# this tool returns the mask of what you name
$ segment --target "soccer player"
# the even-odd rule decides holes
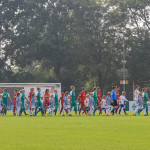
[[[137,103],[138,99],[138,96],[140,92],[139,89],[140,91],[140,86],[138,85],[135,86],[136,90],[134,92],[134,101],[136,102],[136,106],[135,113],[132,115],[136,116],[138,111],[138,101]]]
[[[79,115],[82,115],[80,114],[82,109],[83,109],[86,115],[87,115],[86,111],[85,102],[85,88],[83,86],[82,90],[79,95],[80,101],[81,106],[79,110]]]
[[[43,116],[44,116],[43,105],[42,107],[41,96],[41,92],[40,94],[41,90],[40,88],[37,88],[36,99],[36,103],[35,116],[37,115],[37,110],[39,107],[42,115]],[[31,113],[30,114],[31,116]]]
[[[75,99],[75,86],[71,86],[71,90],[73,91],[70,92],[71,100],[71,110],[74,106],[75,114],[77,117],[77,105]]]
[[[116,115],[120,106],[119,103],[120,102],[120,98],[119,94],[120,88],[118,85],[116,88],[116,94],[118,107],[117,108],[115,111]]]
[[[95,87],[92,89],[94,90],[93,94],[94,102],[94,109],[93,116],[95,116],[95,113],[98,108],[97,103],[97,88]]]
[[[63,109],[64,98],[66,91],[64,88],[63,91],[61,95],[60,102],[61,102],[61,106],[60,115],[62,113]],[[68,113],[67,109],[66,111],[65,109],[66,113]]]
[[[19,90],[15,89],[14,94],[14,105],[13,112],[13,116],[16,116],[16,101],[17,93],[19,93]]]
[[[106,95],[103,95],[102,102],[102,110],[106,113],[104,114],[108,114],[108,108],[109,110],[106,99]]]
[[[147,88],[143,88],[142,101],[143,99],[143,109],[146,110],[146,115],[144,116],[148,116],[148,106],[147,102],[149,98],[148,97]]]
[[[21,106],[21,102],[20,93],[17,93],[16,100],[16,105],[17,103],[16,107],[17,105],[18,116],[20,116]]]
[[[68,104],[67,111],[70,117],[71,116],[73,115],[70,114],[71,102],[71,97],[72,96],[68,95]]]
[[[32,94],[31,103],[31,112],[30,116],[34,116],[35,114],[36,103],[36,99],[35,94]]]
[[[99,114],[102,114],[101,101],[102,101],[101,96],[101,88],[99,86],[97,89],[97,103],[99,110]]]
[[[52,113],[51,114],[53,117],[53,112],[55,108],[54,105],[54,101],[53,94],[50,95],[49,105],[49,109],[48,114]]]
[[[89,104],[90,109],[89,114],[90,117],[91,115],[92,110],[94,113],[94,100],[93,95],[94,97],[93,93],[94,92],[90,93]]]
[[[54,92],[53,99],[54,97],[55,105],[54,103],[55,107],[55,111],[54,109],[55,117],[57,115],[58,103],[58,98],[57,89],[55,89]]]
[[[137,114],[137,112],[139,116],[140,114],[143,109],[143,105],[144,103],[142,99],[142,93],[140,92],[138,96],[137,105],[138,103],[138,109],[135,113],[135,117]],[[145,112],[144,110],[144,114],[145,116]]]
[[[25,101],[26,97],[25,94],[25,90],[23,88],[20,95],[21,99],[21,108],[20,113],[21,115],[23,111],[26,116],[29,114],[26,113],[25,106]]]
[[[0,87],[0,95],[2,95],[2,89]]]
[[[34,92],[34,88],[31,88],[29,94],[28,98],[29,100],[29,105],[30,109],[29,107],[30,111],[30,115],[32,115],[31,110],[31,102],[32,94],[36,94]]]
[[[4,92],[2,95],[3,101],[3,109],[2,109],[4,117],[5,116],[7,116],[7,100],[10,99],[8,100],[12,101],[9,94],[7,93],[7,89],[5,87]]]
[[[127,115],[124,103],[126,101],[128,101],[125,96],[127,94],[124,92],[123,91],[121,97],[120,95],[119,106],[120,104],[119,111],[119,116],[123,107],[123,109],[126,116]]]
[[[44,108],[45,106],[44,111],[45,115],[47,110],[47,109],[49,105],[50,94],[49,93],[49,89],[46,89],[44,96]]]
[[[106,101],[108,106],[108,110],[107,115],[108,115],[111,108],[111,92],[108,92],[107,94]]]
[[[63,115],[61,116],[65,116],[64,113],[64,111],[68,109],[69,100],[68,97],[69,93],[67,92],[65,92],[64,100],[63,107]]]
[[[90,97],[90,95],[88,93],[86,96],[85,105],[87,113],[89,113],[90,109],[89,101]]]
[[[117,108],[118,107],[117,102],[116,90],[116,86],[113,86],[113,90],[111,92],[111,99],[113,108],[111,112],[112,115],[114,115],[114,113]],[[115,113],[115,115],[116,115],[116,114]]]

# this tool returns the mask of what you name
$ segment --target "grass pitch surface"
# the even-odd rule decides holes
[[[99,149],[106,150],[137,150],[150,149],[150,116],[130,116],[132,115],[126,116],[108,116],[110,117],[102,116],[75,116],[69,117],[67,116],[63,117],[58,115],[57,117],[46,116],[46,117],[39,116],[35,117],[24,117],[26,116],[19,117],[15,117],[10,114],[7,115],[9,116],[0,118],[0,138],[1,136],[0,145],[0,149],[9,150],[101,150]]]

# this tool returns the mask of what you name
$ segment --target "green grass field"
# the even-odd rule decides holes
[[[125,150],[139,150],[146,149],[146,150],[150,149],[150,117],[140,116],[108,116],[110,117],[102,116],[74,116],[70,117],[66,116],[64,117],[60,116],[54,117],[49,116],[43,117],[39,116],[35,117],[24,117],[26,116],[19,117],[15,117],[10,114],[6,117],[0,117],[0,138],[1,136],[0,145],[0,149],[9,150],[70,150],[120,150],[118,149]]]

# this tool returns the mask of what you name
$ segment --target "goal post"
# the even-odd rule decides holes
[[[58,93],[58,97],[60,98],[61,94],[61,83],[0,83],[0,88],[2,89],[7,88],[8,92],[9,93],[12,100],[13,102],[14,98],[14,91],[15,89],[19,89],[19,90],[23,89],[25,90],[25,94],[27,98],[29,94],[31,88],[34,88],[35,94],[37,91],[37,87],[41,88],[41,95],[43,98],[46,89],[49,89],[51,94],[55,93],[54,92],[54,89],[57,89]],[[11,110],[12,108],[13,103],[8,103],[8,106]]]

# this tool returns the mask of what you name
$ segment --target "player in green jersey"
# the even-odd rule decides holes
[[[95,116],[95,113],[98,108],[97,103],[97,88],[95,87],[92,89],[94,90],[93,94],[94,102],[94,109],[93,116]]]
[[[9,94],[7,93],[7,89],[5,87],[4,92],[2,95],[3,101],[3,115],[6,115],[7,117],[7,100],[10,99],[8,100],[12,101]]]
[[[70,87],[72,91],[70,92],[71,100],[71,111],[74,106],[75,114],[77,117],[77,105],[75,99],[75,86],[72,86]]]
[[[24,113],[27,117],[27,114],[25,110],[25,101],[26,97],[25,94],[25,90],[23,88],[21,92],[20,90],[21,96],[20,94],[21,100],[21,108],[20,113],[21,115],[23,111]]]
[[[143,88],[142,101],[143,99],[143,109],[147,110],[146,111],[146,115],[144,116],[148,116],[148,103],[147,102],[149,98],[148,97],[147,88]]]
[[[54,109],[55,117],[57,115],[58,103],[58,96],[57,89],[55,89],[54,92],[53,96],[54,100],[54,101],[55,111]]]
[[[36,103],[35,116],[37,115],[37,110],[39,107],[42,115],[43,116],[44,116],[44,112],[43,107],[41,100],[41,92],[40,94],[41,90],[40,88],[37,88],[38,93],[37,91],[36,96]]]

